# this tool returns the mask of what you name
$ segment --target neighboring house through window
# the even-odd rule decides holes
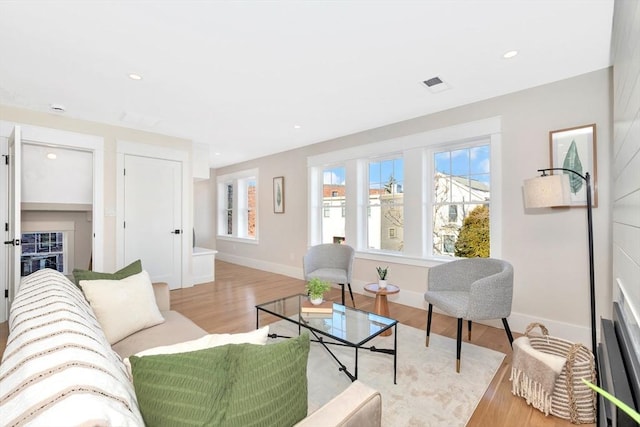
[[[310,186],[309,213],[309,245],[336,241],[335,236],[344,236],[345,242],[356,248],[359,257],[375,259],[392,255],[396,263],[407,257],[408,264],[414,259],[459,256],[500,256],[501,244],[500,210],[501,198],[501,184],[499,163],[501,139],[501,118],[496,117],[385,141],[357,146],[308,158]],[[479,235],[483,255],[466,255],[458,239],[474,241]],[[332,214],[339,208],[346,216]]]
[[[402,239],[404,223],[404,209],[403,205],[404,195],[403,191],[404,177],[404,162],[402,157],[394,158],[378,159],[369,161],[368,166],[369,176],[367,184],[368,192],[368,208],[371,212],[371,216],[368,216],[367,233],[368,249],[397,252],[402,250],[403,243]],[[393,239],[391,235],[390,228],[395,229]]]
[[[346,198],[345,187],[346,189],[345,174],[345,168],[341,166],[334,166],[322,169],[322,197],[323,215],[321,224],[322,226],[322,238],[321,243],[332,243],[338,241],[344,241],[345,237]]]
[[[465,221],[473,211],[477,213],[483,208],[488,208],[490,204],[490,184],[491,180],[490,165],[490,145],[484,142],[476,142],[465,146],[457,145],[455,149],[436,150],[433,154],[434,169],[432,222],[433,232],[433,254],[441,254],[461,256],[488,256],[490,243],[489,234],[484,238],[469,238],[484,233],[484,228],[488,228],[490,220],[489,216],[490,208],[483,212],[482,222],[468,222],[465,226]],[[472,242],[477,248],[468,253],[468,249],[455,251],[455,246],[459,238],[467,240],[460,243],[459,248]],[[463,226],[467,228],[467,232],[460,238],[460,232]]]

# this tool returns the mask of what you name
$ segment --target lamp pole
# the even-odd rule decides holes
[[[547,171],[563,171],[571,173],[583,179],[586,183],[586,195],[588,231],[588,245],[589,257],[590,279],[590,297],[591,319],[591,328],[592,350],[597,373],[597,353],[596,330],[595,278],[594,267],[593,231],[592,210],[592,196],[591,189],[590,174],[587,172],[583,175],[571,169],[563,168],[547,168],[545,169],[538,169],[538,172],[540,172],[545,176]]]

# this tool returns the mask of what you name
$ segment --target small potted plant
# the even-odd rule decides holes
[[[383,268],[379,266],[376,268],[378,275],[379,278],[378,283],[379,288],[383,289],[386,288],[387,284],[387,280],[386,279],[388,271],[388,266],[384,268]]]
[[[322,280],[318,278],[312,278],[307,282],[306,287],[309,297],[311,303],[315,305],[321,304],[323,301],[323,297],[324,293],[331,289],[330,283]]]

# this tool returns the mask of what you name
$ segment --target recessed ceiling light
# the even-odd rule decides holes
[[[131,79],[134,80],[142,80],[142,76],[138,74],[134,73],[131,73],[127,76]]]
[[[506,59],[510,59],[518,55],[518,51],[516,50],[510,50],[503,54],[503,58]]]
[[[57,155],[54,153],[49,153],[45,156],[49,159],[54,160],[57,158]]]
[[[297,124],[292,127],[295,129],[300,129],[301,127],[302,126]]]
[[[222,154],[219,152],[215,152],[214,154],[215,156],[219,156]]]

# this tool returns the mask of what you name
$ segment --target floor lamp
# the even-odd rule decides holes
[[[583,175],[573,170],[564,168],[549,168],[545,169],[538,169],[542,176],[526,180],[524,184],[525,208],[536,208],[566,206],[570,204],[570,196],[569,175],[566,173],[554,175],[547,175],[546,172],[551,171],[563,171],[573,174],[586,182],[586,199],[588,231],[589,266],[590,268],[590,289],[591,325],[592,351],[596,368],[597,366],[596,319],[595,300],[594,256],[593,243],[592,198],[590,176],[588,172]]]

